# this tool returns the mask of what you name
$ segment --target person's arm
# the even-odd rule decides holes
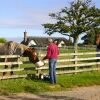
[[[48,59],[49,59],[51,55],[51,50],[49,46],[47,49],[47,53],[45,57],[44,56],[43,60]]]
[[[47,59],[47,55],[42,59],[43,60]]]

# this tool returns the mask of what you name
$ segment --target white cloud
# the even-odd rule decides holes
[[[48,1],[44,0],[45,3],[48,2],[53,4],[51,5],[52,4],[39,4],[39,0],[37,2],[33,2],[32,0],[29,0],[30,4],[31,2],[34,3],[33,5],[29,4],[27,4],[26,0],[24,3],[23,1],[25,0],[14,0],[16,1],[10,0],[11,4],[10,2],[10,6],[8,5],[7,4],[7,8],[4,9],[8,10],[8,13],[7,11],[6,16],[4,15],[5,17],[2,18],[4,19],[0,18],[0,27],[18,28],[24,28],[26,27],[31,28],[35,28],[37,29],[43,26],[40,25],[43,24],[47,22],[50,22],[50,17],[47,15],[51,12],[56,12],[57,9],[61,7],[58,7],[64,4],[63,2],[64,1],[66,0],[64,0],[62,1],[62,3],[59,4],[59,2],[61,2],[60,0],[54,0],[56,1],[50,0],[52,1],[48,0],[49,1],[47,2]],[[55,3],[57,2],[58,4]],[[40,2],[42,2],[41,0]],[[35,4],[36,3],[36,6]]]

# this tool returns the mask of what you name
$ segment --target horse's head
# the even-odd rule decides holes
[[[37,50],[34,48],[29,48],[25,50],[23,54],[23,56],[28,57],[29,57],[30,62],[34,63],[34,64],[39,61],[38,55],[37,54]]]

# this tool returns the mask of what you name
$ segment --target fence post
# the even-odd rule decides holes
[[[4,69],[7,69],[8,67],[8,65],[6,65],[5,64]],[[7,62],[7,57],[5,57],[4,60],[4,62]],[[8,72],[3,72],[3,76],[5,76],[7,73]]]
[[[36,68],[36,72],[35,76],[39,78],[41,77],[39,76],[43,73],[41,73],[41,69]]]
[[[76,66],[77,62],[77,58],[78,58],[77,54],[77,50],[75,50],[74,53],[75,53],[74,58],[75,59],[74,63]],[[78,69],[77,65],[76,67],[75,65],[75,71],[79,70]]]
[[[74,57],[75,61],[74,63],[76,66],[77,62],[77,55],[75,55],[75,59]],[[79,67],[75,66],[75,71],[79,69],[77,68]]]

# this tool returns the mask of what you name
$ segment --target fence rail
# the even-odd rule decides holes
[[[18,60],[20,59],[20,56],[18,55],[0,55],[0,79],[6,79],[13,78],[26,77],[26,75],[23,75],[15,74],[15,72],[22,71],[24,70],[24,68],[20,68],[20,65],[23,64],[22,61]]]
[[[57,70],[56,74],[60,74],[71,73],[75,73],[87,71],[98,70],[100,70],[99,63],[100,65],[100,62],[96,61],[100,59],[100,57],[96,57],[96,54],[100,54],[100,52],[85,52],[83,53],[63,53],[59,55],[58,59],[57,63],[58,61],[58,64],[56,68]],[[47,74],[43,72],[45,71],[43,70],[48,70],[48,66],[47,63],[48,65],[48,60],[45,61],[45,66],[37,68],[36,67],[37,73],[38,74]],[[42,54],[41,53],[40,58],[44,56],[44,54]],[[61,60],[60,57],[63,57]],[[69,57],[71,56],[72,58]]]

